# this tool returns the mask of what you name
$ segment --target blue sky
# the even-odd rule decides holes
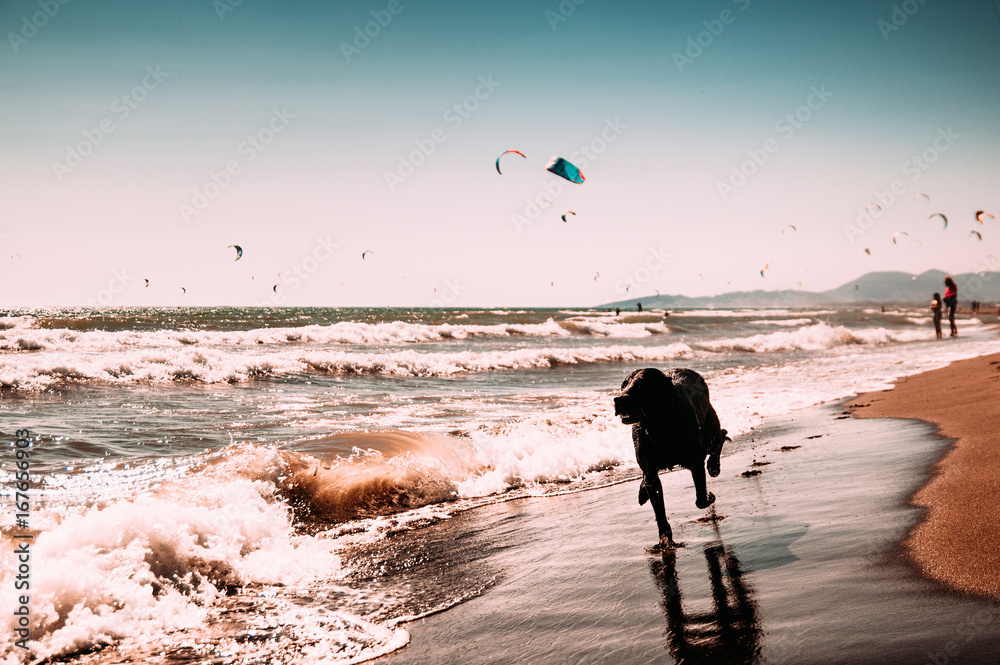
[[[1000,216],[1000,67],[1000,12],[994,3],[892,2],[793,3],[758,0],[659,3],[586,0],[492,3],[395,1],[282,3],[257,0],[104,1],[10,0],[0,5],[0,179],[5,207],[0,223],[0,292],[4,305],[206,305],[581,306],[654,293],[711,294],[732,290],[835,287],[871,270],[1000,270],[1000,221],[973,219],[979,208]],[[576,161],[588,179],[574,186],[543,169],[554,154]],[[507,148],[526,154],[506,156],[499,176],[493,160]],[[929,215],[947,214],[948,229]]]

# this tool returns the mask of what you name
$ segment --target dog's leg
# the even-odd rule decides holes
[[[704,436],[708,439],[706,442],[706,452],[708,453],[707,466],[708,474],[712,477],[717,477],[721,471],[721,450],[724,444],[728,440],[727,431],[722,429],[717,414],[710,404],[706,414]]]
[[[672,531],[665,514],[662,486],[657,471],[644,474],[643,484],[654,511],[659,534],[659,543],[649,551],[661,551],[681,546],[672,540]]]
[[[708,507],[714,503],[716,497],[712,493],[707,491],[706,479],[704,466],[700,464],[691,469],[692,477],[694,482],[696,494],[696,505],[700,510]]]

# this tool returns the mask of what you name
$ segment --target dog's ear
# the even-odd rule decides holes
[[[621,389],[623,392],[626,388],[633,380],[637,375],[643,371],[642,369],[638,369],[632,371],[625,379],[621,385]]]

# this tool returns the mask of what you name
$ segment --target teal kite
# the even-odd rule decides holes
[[[553,156],[545,168],[547,170],[568,180],[575,183],[580,184],[584,182],[585,178],[578,168],[571,163],[561,157]]]

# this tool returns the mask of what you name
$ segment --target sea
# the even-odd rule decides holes
[[[592,309],[217,308],[17,309],[0,317],[0,537],[0,662],[147,663],[360,663],[407,646],[409,623],[488,593],[499,581],[486,550],[462,554],[461,543],[449,541],[449,520],[471,522],[497,503],[586,492],[638,478],[629,429],[614,417],[612,397],[629,371],[643,367],[690,367],[704,375],[723,426],[737,443],[767,422],[812,406],[891,386],[897,378],[1000,350],[993,314],[959,316],[959,337],[936,340],[929,309],[746,309],[615,311]],[[433,525],[435,538],[407,539]],[[532,536],[513,530],[505,536],[515,542]]]

